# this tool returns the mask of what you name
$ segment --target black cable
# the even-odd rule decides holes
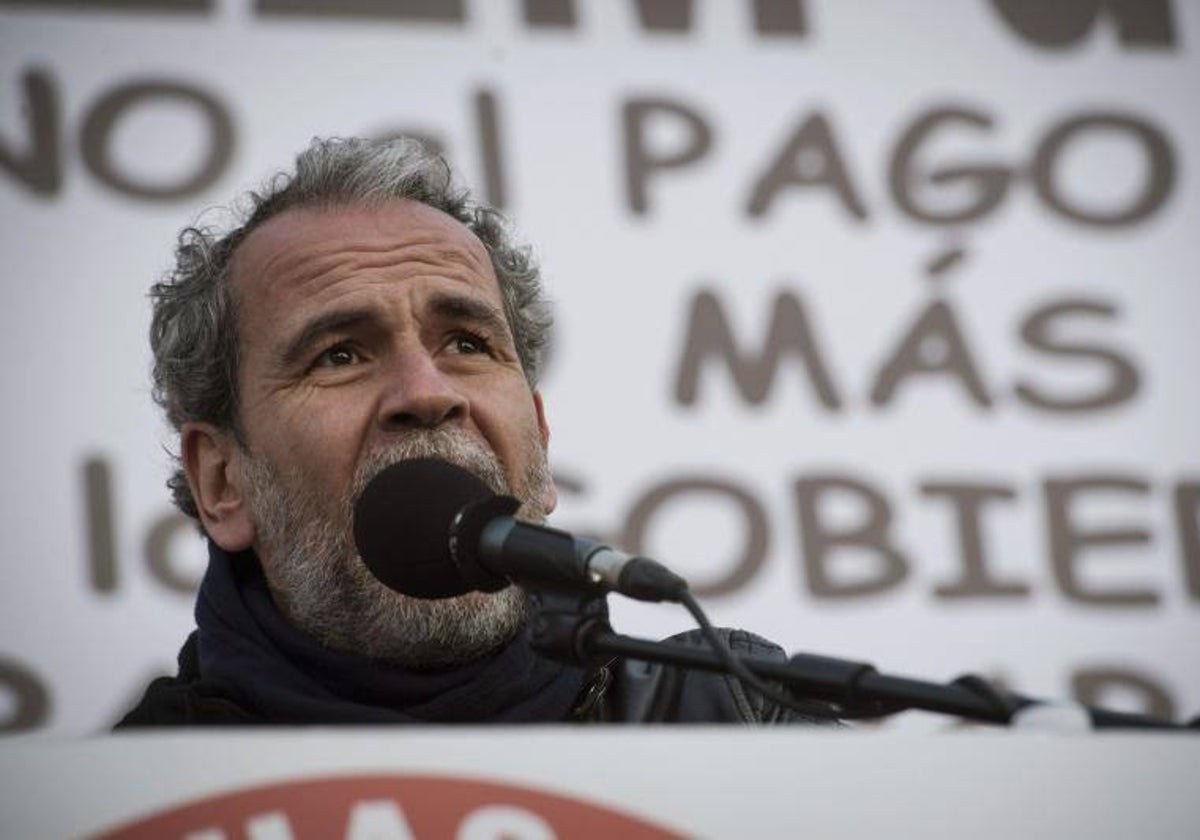
[[[702,634],[714,652],[726,667],[729,672],[762,696],[778,705],[809,718],[821,718],[836,719],[835,715],[815,709],[809,704],[775,690],[751,672],[734,654],[726,641],[718,634],[701,607],[689,590],[684,589],[679,596],[679,602],[686,608],[696,621]]]

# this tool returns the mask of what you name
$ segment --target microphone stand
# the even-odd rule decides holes
[[[979,676],[967,675],[945,685],[881,673],[872,664],[799,652],[786,661],[746,656],[737,657],[754,675],[782,684],[793,696],[821,700],[835,705],[839,715],[845,718],[878,718],[909,709],[920,709],[998,725],[1014,724],[1024,710],[1053,704],[998,689]],[[542,590],[529,592],[533,612],[530,624],[532,648],[558,661],[587,665],[613,655],[689,669],[723,673],[728,670],[716,653],[704,648],[646,640],[614,633],[608,621],[605,596]],[[1083,706],[1092,729],[1119,729],[1195,730],[1200,724],[1200,718],[1188,726],[1141,715]]]

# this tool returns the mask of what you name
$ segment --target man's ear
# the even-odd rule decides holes
[[[189,422],[181,428],[181,458],[190,489],[206,533],[223,549],[229,552],[242,551],[251,546],[255,538],[255,529],[248,509],[241,469],[244,453],[230,434],[207,423]]]
[[[550,436],[550,430],[546,416],[543,398],[540,391],[535,389],[532,394],[543,452],[548,452]],[[552,476],[548,476],[546,494],[542,501],[545,513],[549,514],[555,509],[557,502],[557,492]]]

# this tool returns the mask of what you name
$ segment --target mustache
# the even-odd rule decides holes
[[[390,442],[385,446],[370,453],[357,468],[347,500],[353,508],[366,486],[383,470],[399,462],[420,458],[435,458],[464,469],[476,476],[495,493],[505,495],[512,494],[504,468],[496,454],[483,442],[460,429],[450,428],[439,428],[414,431]]]

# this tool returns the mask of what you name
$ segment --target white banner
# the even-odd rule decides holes
[[[599,533],[688,575],[719,623],[755,630],[790,648],[868,659],[887,670],[939,680],[976,670],[1027,692],[1188,718],[1200,710],[1200,556],[1200,392],[1195,383],[1200,255],[1200,109],[1196,104],[1200,10],[1193,2],[1076,0],[875,3],[810,0],[405,2],[401,0],[114,0],[85,4],[0,1],[0,236],[6,265],[1,377],[8,486],[0,512],[5,554],[0,602],[0,728],[87,732],[110,725],[153,674],[172,670],[206,555],[163,487],[175,441],[149,400],[148,288],[169,266],[176,231],[279,170],[315,135],[418,134],[440,145],[482,196],[504,205],[540,256],[559,319],[545,387],[561,504],[554,525]],[[619,631],[656,636],[687,626],[684,614],[613,603]]]

